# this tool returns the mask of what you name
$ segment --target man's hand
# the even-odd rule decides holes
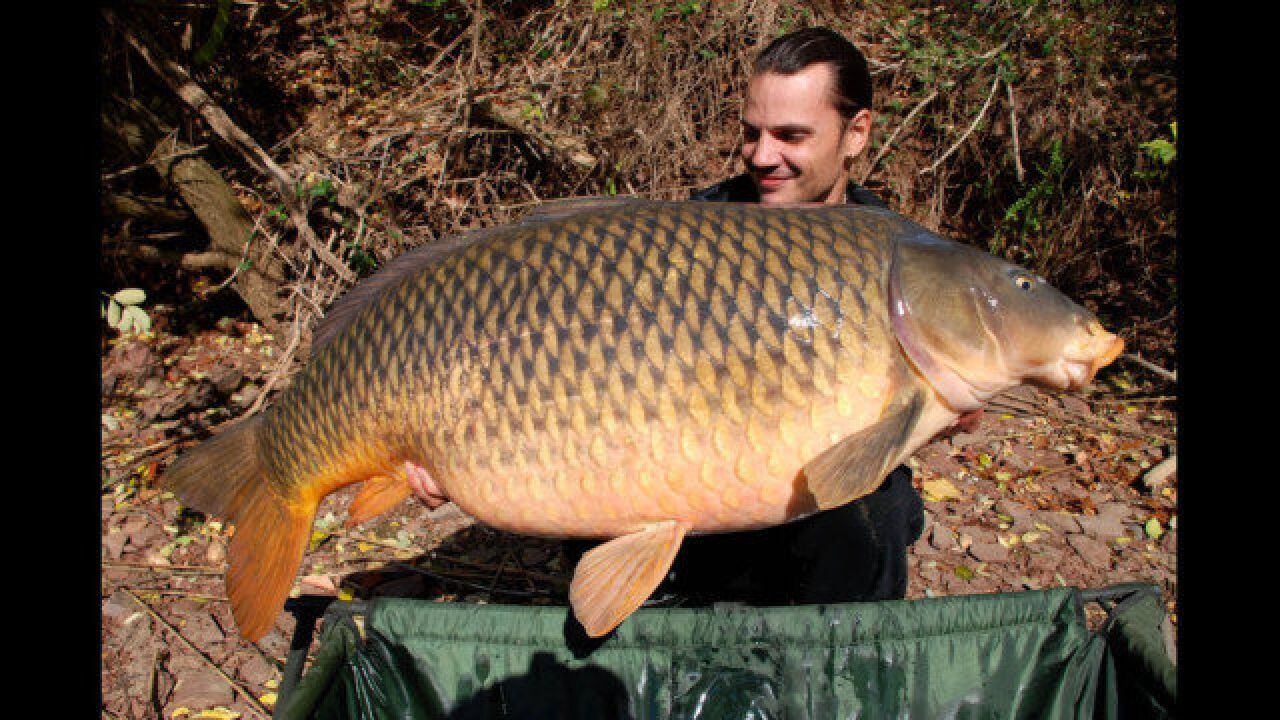
[[[431,509],[436,508],[450,501],[438,485],[426,469],[407,460],[404,465],[408,483],[414,495]]]

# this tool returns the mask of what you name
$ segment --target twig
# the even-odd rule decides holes
[[[562,586],[565,584],[564,578],[520,567],[518,572],[538,580]],[[432,554],[433,558],[486,570],[491,570],[495,567],[491,564],[471,561],[460,558],[436,554]]]
[[[136,164],[102,176],[102,181],[105,182],[147,167],[151,167],[151,163],[164,161],[197,154],[208,146],[203,144],[198,146],[190,148],[161,157],[148,158],[147,162]]]
[[[472,110],[476,102],[476,79],[479,51],[481,24],[483,17],[483,7],[480,0],[474,0],[474,6],[470,8],[472,17],[472,21],[470,25],[471,50],[469,58],[469,71],[466,76],[466,87],[462,99],[463,105],[461,127],[466,135],[470,127]],[[446,148],[443,154],[440,172],[437,180],[436,191],[439,192],[446,178],[449,162],[457,146],[452,140],[452,134],[446,138]]]
[[[493,576],[489,586],[488,592],[493,594],[498,582],[507,566],[512,554],[511,550],[509,547],[504,553],[500,564],[496,572]]]
[[[1029,417],[1044,416],[1052,419],[1069,421],[1093,429],[1143,439],[1152,442],[1157,440],[1165,444],[1172,444],[1173,441],[1155,433],[1131,430],[1109,420],[1095,416],[1087,415],[1064,409],[1059,410],[1034,402],[1027,401],[1004,394],[988,402],[988,406],[997,409],[1007,409],[1027,413]]]
[[[170,590],[158,588],[138,588],[147,593],[162,596],[170,596],[188,598],[207,601],[229,603],[229,598],[222,596],[215,596],[198,593],[194,593],[176,590]]]
[[[1157,490],[1167,482],[1170,476],[1176,473],[1176,454],[1172,454],[1152,468],[1144,475],[1143,480],[1144,485],[1152,490]]]
[[[1176,382],[1177,378],[1176,373],[1165,369],[1146,360],[1135,354],[1125,353],[1121,357],[1138,365],[1172,382]]]
[[[221,575],[223,571],[209,566],[159,565],[122,561],[104,561],[100,564],[106,568],[116,568],[149,570],[157,572],[163,571],[184,574],[213,575]]]
[[[290,364],[300,342],[302,334],[302,324],[305,313],[299,312],[295,314],[293,328],[293,337],[272,373],[265,382],[258,396],[251,407],[247,410],[243,417],[250,417],[258,412],[265,402],[269,392],[288,370]]]
[[[270,720],[271,714],[252,693],[228,675],[171,624],[164,619],[130,589],[126,587],[121,589],[126,593],[153,618],[175,636],[189,649],[194,653],[225,680],[237,694],[241,695],[257,713],[266,720]]]
[[[122,455],[128,457],[128,460],[120,460],[117,458],[107,458],[103,463],[109,465],[113,468],[117,468],[134,463],[142,459],[147,458],[165,451],[180,440],[178,437],[169,438],[132,452],[127,451]]]
[[[933,172],[952,154],[963,144],[980,123],[986,112],[993,98],[1001,79],[1000,74],[997,72],[985,101],[979,112],[969,127],[955,143],[936,161],[930,166],[917,174],[922,175]]]
[[[1016,175],[1019,183],[1023,182],[1024,178],[1024,169],[1021,163],[1016,106],[1011,82],[1006,77],[1005,82],[1007,92],[1011,122],[1011,129]]]
[[[488,587],[453,576],[448,575],[436,570],[421,567],[401,562],[395,562],[391,566],[401,568],[445,582],[452,583],[491,594],[504,594],[519,597],[544,597],[554,595],[550,591],[542,589],[530,591]]]
[[[921,110],[938,96],[938,91],[934,90],[911,110],[881,147],[865,171],[860,183],[864,184],[881,159],[886,155],[896,138],[901,132]]]
[[[1137,450],[1127,449],[1088,457],[1089,466],[1085,468],[1078,464],[1069,463],[1049,469],[1045,469],[1041,472],[1030,477],[1032,481],[1039,481],[1047,477],[1071,470],[1085,471],[1092,474],[1098,472],[1094,463],[1101,461],[1112,461],[1121,458],[1138,454]]]
[[[381,546],[404,552],[406,548],[392,542],[380,539],[351,534],[341,530],[333,530],[329,534],[354,542],[362,542]],[[429,558],[469,566],[480,570],[491,571],[501,568],[492,564],[477,562],[432,552]],[[527,569],[522,567],[516,568],[507,568],[505,572],[525,575],[541,581],[562,585],[564,584],[563,578]]]
[[[1136,397],[1102,398],[1094,401],[1103,404],[1134,404],[1157,403],[1173,401],[1177,400],[1179,396],[1173,395],[1163,395],[1161,396]]]

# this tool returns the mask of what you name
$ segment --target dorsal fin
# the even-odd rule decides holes
[[[421,245],[397,256],[377,272],[354,285],[327,309],[324,316],[316,325],[313,333],[312,354],[333,340],[352,321],[359,311],[383,293],[417,270],[434,265],[449,255],[508,230],[512,227],[507,225],[466,232]]]
[[[548,200],[535,207],[517,223],[521,225],[548,222],[579,214],[607,209],[653,202],[644,198],[633,196],[586,196]]]
[[[517,228],[543,224],[587,212],[649,201],[633,196],[594,196],[545,201],[516,222],[460,233],[421,245],[396,257],[376,273],[356,284],[330,306],[314,329],[311,353],[316,352],[340,333],[365,306],[413,272],[434,265],[449,256],[475,244]]]

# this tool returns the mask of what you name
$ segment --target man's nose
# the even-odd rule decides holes
[[[762,134],[750,150],[748,160],[753,167],[762,168],[772,167],[780,164],[780,157],[776,143],[770,139],[767,134]]]

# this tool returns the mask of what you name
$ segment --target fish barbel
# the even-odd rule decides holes
[[[618,625],[646,599],[667,572],[685,535],[765,528],[847,503],[874,490],[889,471],[960,415],[1019,382],[1077,390],[1120,353],[1123,343],[1092,316],[1030,272],[981,251],[943,239],[893,212],[861,206],[790,207],[627,200],[556,204],[517,223],[466,234],[408,252],[340,299],[317,329],[312,358],[267,410],[231,426],[180,457],[163,478],[184,504],[235,523],[225,584],[241,635],[255,640],[269,629],[290,591],[320,499],[345,485],[364,482],[348,513],[363,522],[409,496],[408,476],[426,478],[435,493],[491,527],[536,536],[609,538],[581,559],[569,590],[574,613],[590,636],[600,636]]]

